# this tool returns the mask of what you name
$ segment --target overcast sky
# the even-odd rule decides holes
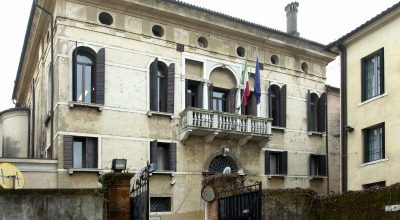
[[[301,36],[320,43],[327,44],[333,41],[352,30],[384,10],[398,2],[395,0],[381,0],[377,1],[355,0],[296,0],[300,3],[298,17],[298,30]],[[13,0],[2,5],[2,13],[0,13],[0,20],[3,21],[1,30],[0,41],[0,63],[1,67],[0,76],[0,111],[14,106],[11,100],[13,87],[23,43],[25,33],[32,0]],[[183,1],[220,12],[279,30],[286,31],[286,16],[283,8],[292,1],[273,0],[183,0]],[[327,66],[328,78],[327,83],[335,86],[339,86],[339,63],[338,59]]]

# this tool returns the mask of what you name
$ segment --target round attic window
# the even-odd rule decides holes
[[[204,37],[199,37],[198,40],[198,45],[203,48],[207,48],[208,46],[208,42],[206,38]]]
[[[245,49],[241,46],[237,48],[237,55],[240,57],[244,57],[245,55]]]
[[[276,55],[272,55],[270,59],[272,64],[276,65],[279,64],[279,57]]]
[[[105,12],[101,12],[99,15],[98,20],[99,18],[100,23],[104,24],[105,25],[111,25],[113,22],[113,18],[109,13]]]
[[[164,34],[164,29],[159,25],[154,25],[152,28],[152,32],[154,36],[158,37],[162,37]]]
[[[306,73],[308,72],[308,64],[305,62],[304,61],[301,65],[301,69]]]

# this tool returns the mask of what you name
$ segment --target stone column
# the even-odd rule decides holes
[[[107,219],[130,220],[130,179],[135,175],[132,173],[106,173],[101,176],[99,180],[102,184],[105,192],[105,207]]]

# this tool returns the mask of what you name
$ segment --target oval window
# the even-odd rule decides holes
[[[198,40],[198,45],[203,48],[207,48],[208,46],[208,42],[206,38],[204,37],[199,37]]]
[[[100,22],[101,23],[105,25],[111,25],[113,22],[113,18],[109,13],[105,12],[101,12],[99,15],[99,18],[98,18]]]
[[[164,34],[164,29],[159,25],[154,25],[152,28],[152,32],[154,36],[158,37],[162,37]]]
[[[237,55],[240,57],[244,57],[245,55],[245,49],[241,46],[237,48]]]

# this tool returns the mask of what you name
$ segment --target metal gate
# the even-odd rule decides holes
[[[149,175],[151,171],[150,170],[151,167],[150,164],[145,168],[144,168],[140,174],[140,176],[134,181],[131,193],[130,204],[131,202],[131,220],[148,220],[149,218]]]
[[[262,193],[261,190],[261,183],[253,185],[247,186],[239,189],[235,189],[235,192],[231,192],[229,196],[218,199],[218,212],[219,220],[261,220]]]

